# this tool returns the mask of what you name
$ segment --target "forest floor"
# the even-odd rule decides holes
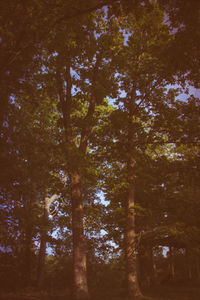
[[[144,297],[137,299],[140,300],[200,300],[200,287],[182,286],[158,286],[156,287],[152,287],[144,292]],[[25,292],[23,293],[10,293],[0,294],[0,299],[3,300],[72,300],[72,298],[69,294],[63,293],[48,294],[48,293]],[[116,291],[105,292],[102,291],[91,295],[91,300],[129,300],[125,296],[115,290]]]

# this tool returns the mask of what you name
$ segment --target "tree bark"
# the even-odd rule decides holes
[[[140,293],[137,275],[137,261],[136,248],[136,244],[135,237],[136,239],[135,222],[135,210],[134,212],[135,199],[134,195],[135,191],[135,186],[134,177],[133,175],[129,175],[129,186],[127,202],[126,223],[126,261],[127,281],[128,295],[131,296],[135,296],[140,295]],[[133,163],[130,160],[129,165]]]
[[[73,267],[74,265],[73,272],[73,295],[75,300],[84,300],[89,298],[88,293],[87,277],[86,264],[86,256],[85,243],[83,225],[83,205],[81,189],[81,175],[79,171],[74,171],[71,175],[71,190],[72,212],[72,219],[73,241]]]
[[[169,247],[170,261],[170,276],[173,282],[175,279],[175,271],[174,258],[173,247]]]
[[[128,296],[133,297],[140,296],[141,294],[138,281],[137,270],[136,236],[135,221],[135,208],[134,210],[135,202],[135,184],[134,171],[135,161],[132,153],[133,149],[134,136],[133,138],[135,123],[135,118],[134,111],[135,103],[136,91],[137,90],[133,89],[132,94],[129,100],[129,113],[128,136],[128,155],[129,155],[127,163],[128,175],[128,181],[129,185],[128,190],[128,194],[126,204],[126,232],[125,239],[126,237],[125,250],[126,264],[126,268],[127,288]]]
[[[33,220],[34,214],[33,207],[36,200],[35,198],[36,192],[34,184],[30,187],[30,193],[24,196],[28,198],[23,200],[25,200],[25,206],[24,206],[26,218],[25,219],[25,235],[24,254],[24,262],[23,260],[24,266],[24,282],[25,286],[29,286],[31,285],[32,261],[32,257],[33,239],[32,241],[33,235],[33,229],[34,225]]]
[[[57,196],[55,193],[51,198],[47,197],[45,197],[44,205],[43,222],[41,232],[41,239],[39,255],[38,267],[37,276],[37,285],[39,289],[42,289],[44,285],[45,275],[45,264],[46,252],[46,248],[48,233],[48,224],[49,220],[50,208],[51,204],[56,200]]]
[[[186,259],[187,273],[187,277],[190,281],[192,278],[192,273],[191,258],[191,253],[189,252],[191,252],[187,247],[186,249]]]
[[[38,267],[37,281],[37,285],[40,290],[44,287],[45,271],[45,265],[46,249],[46,236],[42,236],[40,246],[39,258]]]
[[[32,250],[32,226],[31,221],[28,220],[26,225],[25,236],[25,245],[24,262],[24,280],[25,286],[30,286],[31,282],[31,267],[32,253],[31,248]]]
[[[49,214],[49,210],[48,201],[46,197],[45,200],[43,217],[43,222],[41,232],[41,238],[39,255],[38,268],[37,281],[37,285],[39,289],[42,289],[44,285],[45,273],[45,265],[46,249],[47,237],[47,233],[48,227],[47,229],[48,224]]]
[[[153,279],[154,283],[156,283],[158,276],[157,269],[156,260],[155,262],[154,252],[152,248],[152,256],[153,270]]]
[[[200,279],[200,271],[199,258],[200,257],[196,256],[196,274],[198,282]]]
[[[3,131],[4,122],[6,118],[6,115],[8,108],[9,95],[8,88],[6,86],[6,81],[4,84],[3,79],[2,81],[0,77],[1,94],[0,92],[1,99],[1,103],[0,116],[0,133],[4,132]]]

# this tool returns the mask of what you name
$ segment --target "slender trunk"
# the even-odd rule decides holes
[[[135,239],[136,235],[135,228],[135,215],[134,208],[135,200],[134,196],[135,186],[132,175],[130,179],[129,177],[129,186],[127,203],[126,222],[126,261],[127,281],[128,295],[131,296],[136,296],[140,294],[139,286],[138,282],[137,273],[137,262],[136,247],[136,243]]]
[[[186,257],[187,271],[187,276],[190,281],[192,278],[192,270],[191,265],[190,252],[187,248],[186,251]]]
[[[38,270],[37,279],[37,285],[39,289],[42,289],[44,287],[45,271],[45,265],[46,249],[46,237],[43,236],[41,239],[40,249],[39,256]]]
[[[153,279],[154,283],[156,283],[158,276],[157,269],[156,260],[155,262],[154,252],[152,248],[152,257],[153,271]]]
[[[41,239],[39,255],[38,267],[37,276],[37,285],[39,289],[42,289],[44,285],[45,275],[45,264],[46,252],[46,248],[48,233],[48,226],[50,210],[50,205],[56,200],[57,196],[55,193],[51,198],[47,197],[45,197],[44,205],[43,222],[41,232]]]
[[[172,280],[173,282],[175,278],[175,270],[174,259],[173,248],[171,247],[169,247],[170,259],[170,276]]]
[[[5,86],[3,86],[2,85],[1,92],[1,101],[0,118],[0,134],[3,130],[3,126],[5,118],[6,120],[6,115],[8,107],[8,104],[9,94]],[[3,85],[3,83],[1,84]]]
[[[142,288],[144,288],[148,286],[147,282],[148,282],[147,278],[146,261],[146,255],[145,257],[146,252],[144,248],[142,247],[138,249],[138,256],[139,264],[138,279],[139,283]]]
[[[141,278],[140,282],[143,288],[144,287],[148,287],[153,283],[155,282],[155,274],[154,272],[156,267],[155,264],[153,257],[153,251],[152,247],[147,247],[147,246],[141,251],[140,249],[140,260]]]
[[[188,279],[191,280],[192,278],[192,271],[191,264],[188,264]]]
[[[49,199],[45,198],[44,212],[43,217],[43,221],[41,233],[41,239],[39,255],[38,269],[37,280],[37,284],[39,289],[42,289],[43,285],[44,287],[45,269],[45,265],[46,249],[47,237],[47,233],[48,227],[47,229],[48,223],[49,211],[48,200]]]
[[[76,171],[71,176],[71,190],[72,212],[72,219],[73,241],[73,275],[74,281],[73,291],[74,299],[79,300],[84,300],[89,298],[88,293],[87,279],[86,266],[86,258],[85,243],[83,225],[83,207],[81,189],[81,177],[80,172]]]
[[[126,244],[125,249],[126,265],[127,281],[128,295],[133,297],[137,296],[141,294],[138,282],[137,273],[137,265],[136,242],[135,218],[135,208],[134,210],[135,202],[135,184],[134,171],[135,161],[132,153],[133,151],[133,137],[135,121],[134,110],[136,92],[137,91],[133,90],[129,103],[129,114],[128,137],[128,154],[129,156],[127,164],[128,172],[128,183],[129,181],[128,194],[126,204]]]
[[[196,260],[196,271],[197,279],[199,282],[200,278],[200,269],[199,262],[199,258],[197,255]]]
[[[32,226],[31,221],[27,221],[25,235],[25,245],[24,262],[24,278],[25,286],[30,286],[31,282],[31,268],[32,250],[31,252],[32,246]]]
[[[24,196],[28,199],[24,198],[25,204],[24,208],[26,217],[25,220],[25,235],[24,254],[23,262],[24,266],[24,282],[25,286],[30,286],[31,282],[32,259],[32,251],[33,243],[32,239],[33,231],[33,207],[35,200],[34,193],[33,189],[30,193],[30,194]]]

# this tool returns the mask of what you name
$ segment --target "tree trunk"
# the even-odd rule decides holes
[[[145,288],[150,286],[151,284],[155,282],[155,278],[156,276],[154,272],[156,271],[156,267],[153,256],[153,250],[151,247],[147,247],[147,246],[139,250],[139,259],[140,273],[139,282],[141,286]]]
[[[25,286],[30,286],[31,282],[31,278],[32,260],[32,251],[33,243],[32,239],[33,229],[33,213],[34,195],[32,190],[31,192],[28,196],[27,194],[27,200],[24,196],[25,205],[24,206],[26,219],[25,217],[25,232],[24,251],[24,256],[23,260],[24,270],[24,282]]]
[[[43,217],[43,221],[41,233],[41,239],[39,255],[38,269],[37,280],[37,285],[39,289],[42,289],[44,285],[45,271],[45,262],[46,252],[47,234],[47,228],[48,224],[49,210],[48,201],[46,197],[45,199],[44,212]]]
[[[136,235],[135,228],[135,216],[134,207],[135,201],[134,196],[135,186],[133,178],[133,176],[132,175],[129,179],[129,186],[127,203],[126,222],[126,263],[127,281],[128,295],[131,296],[135,296],[133,297],[140,295],[140,291],[138,282],[137,273],[137,262],[136,247],[136,243],[135,239]]]
[[[1,93],[0,94],[1,98],[1,102],[0,117],[0,134],[3,130],[3,125],[5,118],[6,120],[7,107],[8,109],[9,94],[8,89],[6,85],[7,85],[7,82],[5,82],[0,78]]]
[[[57,196],[55,193],[51,198],[47,197],[45,197],[44,205],[43,222],[41,232],[41,239],[39,255],[38,267],[37,278],[37,285],[39,289],[42,289],[44,285],[45,275],[45,266],[46,250],[46,246],[48,234],[48,226],[50,210],[50,205],[56,200]]]
[[[87,284],[86,261],[85,240],[84,240],[83,217],[83,209],[81,189],[81,177],[80,172],[76,171],[71,176],[71,190],[72,212],[72,219],[73,241],[73,275],[74,279],[73,294],[75,300],[84,300],[89,299],[88,288]]]
[[[134,109],[136,92],[134,88],[129,101],[129,114],[128,137],[128,153],[129,157],[127,162],[128,176],[128,180],[129,184],[126,205],[126,234],[125,239],[126,237],[125,249],[126,265],[127,291],[129,296],[133,297],[137,296],[141,294],[138,282],[137,273],[137,265],[136,242],[135,218],[135,208],[134,210],[135,202],[135,184],[134,171],[135,161],[132,153],[134,145],[133,137],[135,126],[135,122]]]
[[[37,281],[37,285],[40,290],[44,287],[45,271],[45,265],[46,249],[46,238],[42,237],[41,243],[40,246],[39,258],[38,269]]]
[[[200,279],[200,269],[199,262],[199,258],[200,257],[196,256],[196,274],[198,282]]]
[[[175,278],[175,271],[174,258],[173,247],[169,247],[170,261],[170,276],[172,280],[173,282]]]
[[[187,273],[187,277],[190,281],[192,278],[192,270],[191,263],[190,250],[186,248],[186,263]]]
[[[24,262],[24,280],[25,286],[30,286],[31,282],[31,267],[32,253],[31,248],[32,250],[32,226],[31,221],[27,221],[25,235],[25,245]]]
[[[156,260],[155,262],[154,252],[152,248],[152,256],[153,270],[153,280],[155,284],[157,281],[158,276],[157,269]]]

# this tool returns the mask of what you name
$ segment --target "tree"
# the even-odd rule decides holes
[[[167,274],[167,265],[170,259],[163,257],[161,247],[171,247],[171,270],[175,267],[175,280],[179,270],[183,274],[180,262],[186,253],[188,261],[188,275],[198,274],[199,270],[194,268],[196,256],[199,252],[199,190],[198,186],[199,142],[199,101],[191,96],[187,103],[177,101],[177,90],[169,88],[168,84],[185,83],[185,72],[191,71],[188,78],[195,82],[197,74],[192,56],[188,54],[189,62],[179,57],[178,64],[171,65],[172,51],[193,27],[185,14],[183,19],[187,24],[183,32],[180,27],[170,34],[170,24],[156,3],[151,1],[114,1],[87,1],[84,7],[80,1],[70,2],[57,1],[53,4],[47,1],[41,4],[37,1],[23,5],[17,1],[16,10],[13,3],[9,2],[8,8],[2,19],[5,25],[2,31],[2,67],[0,76],[5,88],[1,90],[7,106],[6,121],[2,129],[0,161],[7,171],[0,178],[3,215],[3,236],[2,249],[7,252],[4,257],[19,270],[19,278],[25,285],[30,285],[36,272],[36,263],[38,259],[38,282],[41,287],[44,281],[45,263],[47,267],[47,287],[59,273],[56,286],[61,286],[65,280],[58,280],[64,276],[70,279],[70,271],[65,271],[63,265],[73,268],[70,259],[73,252],[74,295],[75,299],[89,299],[86,265],[91,278],[96,271],[98,275],[94,286],[98,286],[98,280],[107,285],[112,281],[118,286],[121,279],[107,281],[108,277],[122,272],[122,279],[126,271],[127,293],[133,298],[140,294],[141,281],[149,283],[153,277],[153,259],[162,266],[163,273]],[[110,204],[105,208],[97,199],[101,188]],[[57,206],[57,215],[49,220],[50,206]],[[100,7],[107,2],[109,8],[90,13]],[[179,7],[178,12],[182,12],[182,4],[176,0],[174,5]],[[49,244],[52,248],[52,255],[45,255]],[[61,179],[65,173],[66,179],[64,188]],[[197,42],[190,53],[196,53]],[[40,249],[34,249],[40,240]],[[170,9],[169,16],[177,12]],[[102,229],[106,230],[107,234],[102,235]],[[52,235],[54,228],[58,236]],[[71,22],[76,15],[76,23]],[[145,260],[145,270],[141,267]],[[19,19],[19,14],[25,17]]]
[[[170,40],[170,36],[168,32],[167,26],[163,24],[163,14],[155,4],[151,8],[143,6],[138,6],[134,13],[129,16],[128,23],[129,36],[127,44],[124,48],[123,61],[123,67],[121,81],[121,85],[126,95],[124,99],[119,100],[123,102],[124,108],[127,114],[126,135],[127,140],[126,145],[127,157],[126,155],[127,171],[127,180],[128,184],[126,206],[126,231],[125,235],[126,241],[125,246],[125,250],[127,269],[128,294],[134,297],[140,294],[137,278],[136,257],[137,249],[136,245],[135,210],[135,192],[136,188],[135,183],[135,172],[136,156],[135,149],[141,125],[139,119],[146,115],[146,119],[150,118],[151,110],[151,106],[157,106],[162,101],[163,93],[162,88],[166,83],[164,75],[161,70],[165,67],[159,61],[157,54],[157,49],[161,50],[164,45]],[[145,108],[147,112],[145,114]]]
[[[55,30],[59,32],[62,27],[68,24],[73,26],[74,19],[87,15],[101,8],[105,5],[109,4],[111,5],[117,1],[111,0],[106,1],[102,0],[87,0],[83,6],[83,2],[79,0],[67,2],[65,1],[55,1],[53,4],[52,1],[46,1],[42,3],[39,1],[16,1],[15,2],[9,0],[7,3],[1,2],[0,6],[1,16],[1,25],[0,38],[1,47],[0,58],[1,56],[0,65],[1,105],[0,119],[1,129],[6,117],[10,96],[16,91],[20,89],[21,83],[26,75],[26,71],[30,66],[34,57],[38,55],[38,50],[42,46],[43,42],[48,43],[49,41],[50,33]]]
[[[13,103],[9,106],[8,124],[4,129],[4,144],[7,148],[8,153],[5,160],[4,151],[1,155],[1,160],[4,164],[7,171],[1,179],[1,191],[10,196],[13,206],[10,212],[18,226],[18,233],[16,241],[11,248],[14,256],[16,244],[21,242],[21,246],[24,253],[23,265],[21,271],[24,269],[23,279],[26,280],[28,286],[31,282],[32,267],[33,256],[35,259],[34,250],[34,239],[37,239],[40,215],[43,211],[39,207],[43,205],[43,195],[48,185],[54,190],[57,180],[55,174],[57,167],[58,161],[61,162],[60,157],[54,154],[59,152],[58,142],[59,136],[55,129],[54,125],[57,121],[57,114],[54,107],[52,107],[48,97],[44,97],[42,91],[36,88],[38,83],[35,78],[35,74],[31,74],[30,78],[27,77],[22,90],[13,96]],[[7,207],[7,200],[5,195],[4,202]],[[11,236],[15,233],[11,231]]]
[[[66,31],[64,27],[62,32],[55,34],[55,38],[44,53],[44,64],[45,72],[49,75],[53,76],[53,89],[44,83],[44,87],[54,102],[56,93],[59,98],[58,109],[63,116],[62,121],[59,125],[61,130],[64,134],[64,138],[63,142],[65,149],[66,165],[65,170],[69,179],[71,190],[72,216],[73,246],[74,276],[74,295],[76,299],[88,298],[88,293],[86,271],[86,257],[83,227],[83,192],[88,170],[90,169],[90,163],[91,151],[89,145],[90,138],[95,128],[95,123],[100,121],[95,119],[95,113],[96,107],[103,107],[108,104],[104,99],[106,95],[112,95],[115,91],[115,83],[111,61],[112,48],[119,43],[114,38],[118,33],[115,27],[113,33],[109,26],[112,28],[113,24],[106,19],[106,16],[85,17],[85,26],[83,32],[80,32],[83,22],[77,22],[77,27],[72,27]],[[109,28],[109,33],[105,32]],[[104,81],[107,77],[107,82]]]
[[[193,85],[197,88],[199,88],[199,63],[198,59],[196,59],[200,50],[199,45],[199,33],[198,28],[200,24],[200,19],[199,15],[200,7],[200,2],[193,0],[189,2],[184,0],[182,1],[177,0],[173,1],[167,1],[159,0],[158,2],[161,7],[165,9],[166,15],[166,21],[170,26],[171,30],[173,34],[173,42],[165,50],[163,54],[167,58],[166,61],[168,61],[168,68],[172,70],[176,73],[180,81],[184,84],[188,81],[189,83]]]

